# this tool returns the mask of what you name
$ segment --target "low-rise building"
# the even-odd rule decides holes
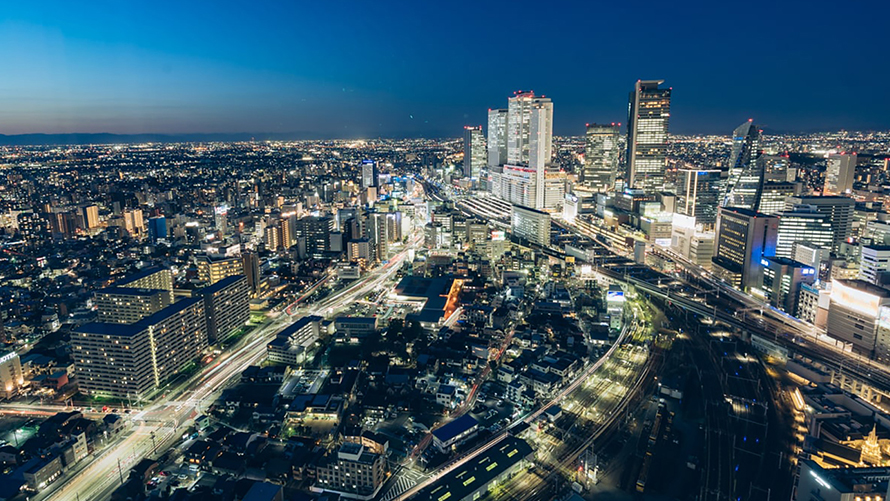
[[[434,484],[420,491],[413,499],[420,501],[472,501],[485,496],[492,487],[507,480],[527,466],[534,453],[530,445],[523,440],[509,435],[497,443],[444,476]]]
[[[267,356],[269,361],[284,364],[295,367],[301,364],[311,352],[313,347],[319,339],[322,333],[323,318],[319,316],[305,316],[279,333],[274,340],[267,345]]]
[[[336,455],[327,456],[316,469],[317,481],[314,490],[337,493],[344,498],[364,500],[370,500],[376,496],[386,479],[386,460],[383,455],[372,451],[360,443],[350,442],[345,442],[340,447]]]
[[[465,414],[432,431],[434,446],[442,452],[450,451],[453,447],[473,436],[478,432],[478,421],[469,414]]]

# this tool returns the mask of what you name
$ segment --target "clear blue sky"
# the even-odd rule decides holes
[[[627,92],[637,79],[663,79],[674,89],[672,131],[728,133],[748,117],[773,130],[890,129],[890,99],[884,89],[890,77],[887,25],[890,1],[687,2],[647,1],[508,2],[346,1],[229,2],[51,1],[5,3],[0,15],[0,133],[58,132],[173,133],[198,132],[302,132],[316,137],[459,136],[462,124],[483,124],[488,108],[505,106],[508,95],[518,89],[532,89],[554,99],[556,134],[581,134],[585,122],[626,122]]]

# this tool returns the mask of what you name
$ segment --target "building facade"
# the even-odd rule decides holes
[[[649,192],[660,191],[664,185],[664,174],[666,166],[671,95],[671,88],[661,88],[662,80],[636,81],[634,89],[630,94],[627,128],[627,168],[625,180],[627,186]]]

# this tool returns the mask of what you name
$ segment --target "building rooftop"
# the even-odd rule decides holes
[[[246,281],[246,277],[242,274],[226,277],[208,286],[203,288],[198,291],[199,294],[212,294],[224,289],[242,280]]]
[[[442,442],[447,442],[478,425],[478,421],[469,414],[465,414],[432,431],[433,435]]]
[[[323,320],[322,316],[311,315],[309,316],[305,316],[301,318],[296,322],[287,327],[278,333],[278,337],[290,336],[296,333],[308,325],[313,322],[319,322]]]
[[[462,500],[501,475],[524,459],[530,456],[534,452],[528,443],[513,436],[506,436],[505,438],[485,451],[443,477],[433,485],[420,491],[414,499],[421,501],[437,501],[446,499],[457,500]]]
[[[150,296],[169,291],[161,289],[136,288],[116,286],[104,288],[96,291],[96,294],[112,294],[138,296]]]
[[[884,288],[863,280],[857,279],[836,279],[833,281],[842,285],[856,289],[877,296],[885,298],[890,297],[890,291]]]
[[[191,297],[193,298],[184,298],[166,307],[151,315],[131,324],[123,324],[96,322],[87,323],[77,328],[76,332],[83,333],[90,333],[103,335],[122,336],[133,336],[143,331],[149,326],[154,325],[179,312],[203,300],[200,298]]]
[[[134,274],[128,276],[116,282],[114,286],[124,286],[128,284],[159,272],[165,270],[166,268],[158,266],[146,268]]]
[[[820,484],[826,484],[840,492],[852,492],[855,490],[862,490],[862,486],[872,486],[876,484],[884,484],[885,488],[890,474],[890,468],[883,467],[842,468],[824,469],[812,460],[806,459],[801,461],[801,464],[807,466],[813,476],[822,481]]]

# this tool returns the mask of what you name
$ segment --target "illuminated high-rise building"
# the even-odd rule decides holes
[[[508,102],[507,125],[507,165],[526,167],[532,171],[531,183],[534,187],[534,197],[531,206],[539,209],[545,207],[545,192],[544,188],[546,173],[552,154],[552,138],[553,104],[549,98],[535,96],[534,92],[517,92]],[[512,203],[519,202],[507,198]]]
[[[494,168],[507,163],[507,123],[508,109],[490,109],[488,113],[488,139],[487,143],[488,155],[488,168]]]
[[[834,253],[838,253],[842,244],[851,237],[855,210],[855,201],[851,198],[840,196],[796,196],[787,198],[785,210],[790,210],[799,205],[806,205],[814,207],[819,212],[826,215],[833,232],[833,238],[830,247]]]
[[[661,190],[664,184],[668,139],[668,129],[670,113],[671,89],[658,87],[665,81],[661,80],[639,80],[630,94],[628,114],[627,155],[627,172],[625,181],[629,187],[650,192]]]
[[[785,181],[774,181],[776,182],[765,181],[762,186],[758,206],[758,211],[767,214],[775,214],[784,210],[787,198],[799,195],[801,191],[802,187],[801,183]]]
[[[487,158],[485,140],[481,126],[464,126],[464,145],[463,176],[478,179],[487,162]]]
[[[825,179],[823,190],[823,195],[846,195],[852,193],[853,185],[858,157],[856,153],[850,154],[841,153],[829,155],[826,168]]]
[[[713,229],[716,222],[718,205],[725,181],[720,170],[703,170],[680,168],[678,172],[676,208],[676,212],[683,215],[695,217],[695,222],[705,228]]]
[[[618,172],[619,164],[619,140],[620,124],[614,124],[609,125],[587,124],[585,148],[585,158],[581,173],[581,181],[584,186],[596,191],[607,191],[612,189]]]
[[[726,190],[726,196],[721,206],[727,207],[737,207],[756,210],[759,205],[764,176],[764,164],[758,161],[760,154],[761,130],[750,120],[735,129],[733,133],[733,142],[729,162],[729,175]]]
[[[719,208],[718,213],[715,254],[712,260],[715,274],[738,288],[746,291],[761,287],[763,266],[761,261],[763,257],[776,255],[778,224],[778,218],[742,208]]]
[[[371,187],[378,187],[378,182],[379,174],[377,162],[370,160],[363,160],[361,164],[361,188],[364,189]]]
[[[789,258],[793,257],[793,245],[798,242],[807,242],[821,246],[831,247],[833,236],[831,224],[827,215],[818,211],[815,207],[803,205],[797,205],[790,211],[783,211],[776,214],[778,218],[778,235],[775,256]]]
[[[87,230],[97,228],[99,225],[99,213],[97,205],[89,205],[82,208],[84,224]]]

